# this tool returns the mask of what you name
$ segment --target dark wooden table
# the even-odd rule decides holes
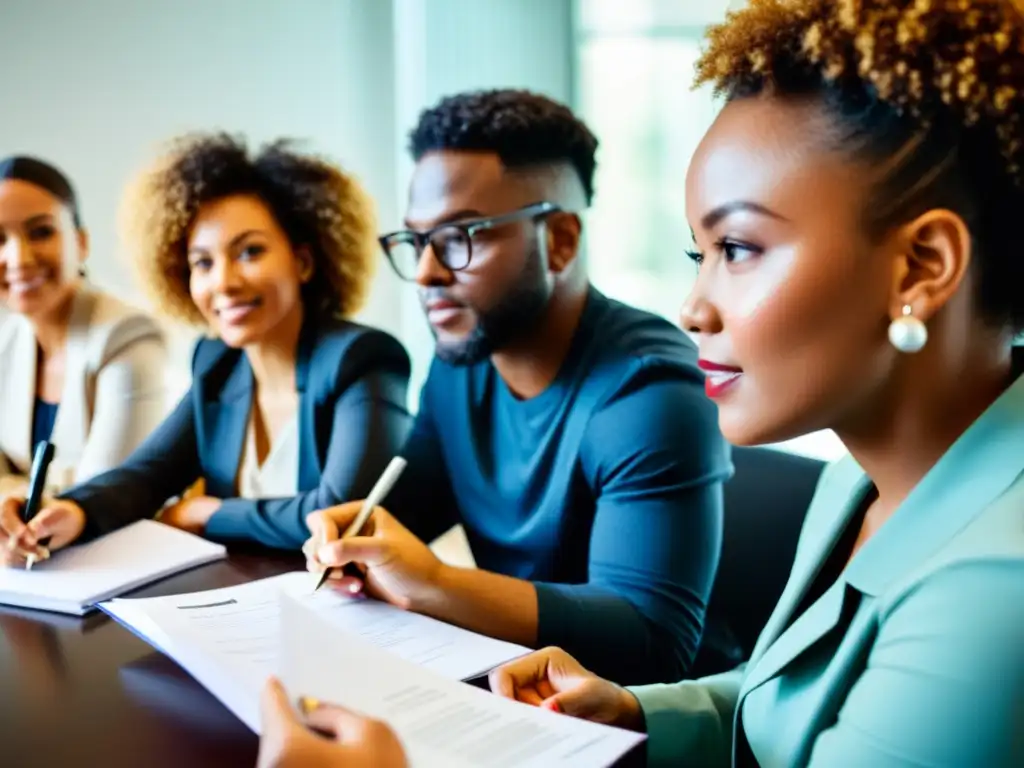
[[[174,662],[101,612],[81,618],[0,606],[0,767],[14,768],[254,768],[259,740],[248,728]],[[194,569],[133,592],[131,598],[192,592],[239,584],[305,567],[301,557],[269,554],[265,551],[232,551],[228,560]],[[642,749],[621,761],[622,768],[643,765]],[[486,677],[471,682],[486,689]]]
[[[101,612],[79,618],[0,606],[0,766],[7,768],[104,768],[253,768],[257,757],[258,737],[179,667]],[[227,560],[191,570],[131,593],[133,597],[164,595],[230,586],[304,567],[302,558],[250,552],[233,552]]]

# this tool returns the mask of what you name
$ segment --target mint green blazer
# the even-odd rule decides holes
[[[1024,765],[1024,380],[1022,376],[970,427],[914,489],[894,514],[859,551],[833,586],[793,622],[793,613],[821,565],[872,485],[850,456],[825,469],[803,527],[789,582],[747,663],[731,672],[695,681],[632,688],[643,708],[648,730],[648,757],[650,766],[743,766],[748,748],[762,768],[997,768]]]

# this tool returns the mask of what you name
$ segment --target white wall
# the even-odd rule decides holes
[[[310,139],[310,145],[340,160],[363,178],[377,198],[389,206],[393,199],[393,160],[386,138],[393,129],[393,110],[389,98],[375,100],[375,93],[388,92],[391,75],[391,50],[365,41],[390,22],[389,3],[307,0],[298,14],[294,4],[277,0],[223,0],[182,2],[119,0],[4,0],[0,16],[5,41],[0,48],[0,101],[4,106],[0,130],[2,152],[36,152],[65,168],[77,186],[95,243],[95,277],[113,287],[131,288],[110,257],[115,250],[112,214],[125,179],[153,153],[155,143],[187,129],[222,129],[244,133],[256,142],[287,135]]]
[[[143,299],[119,254],[114,219],[123,185],[163,140],[188,129],[220,129],[243,133],[256,143],[286,135],[308,140],[308,146],[329,155],[358,175],[377,201],[382,229],[400,222],[410,165],[405,153],[406,134],[420,111],[443,94],[475,87],[514,86],[534,88],[566,101],[571,97],[571,8],[569,0],[190,0],[4,0],[0,5],[0,73],[0,155],[33,152],[65,169],[77,187],[93,244],[89,275],[96,283],[142,304]],[[412,287],[398,283],[382,259],[371,301],[360,319],[400,335],[414,357],[416,390],[433,348]],[[181,360],[191,334],[182,339]]]

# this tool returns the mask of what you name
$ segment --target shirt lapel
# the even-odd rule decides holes
[[[10,358],[3,362],[10,367],[8,398],[3,419],[3,433],[2,450],[9,458],[17,471],[25,473],[31,463],[32,453],[31,437],[37,374],[37,344],[31,325],[22,316],[11,316],[7,321],[18,325],[12,341]]]
[[[320,434],[323,430],[318,414],[321,405],[315,397],[317,393],[311,390],[310,381],[317,337],[314,323],[307,319],[301,334],[296,357],[296,386],[298,397],[298,443],[296,476],[298,490],[307,490],[317,487],[321,478],[322,468],[318,448],[322,440],[325,445],[330,439],[329,428],[331,421],[322,422],[328,424],[328,431],[326,435]]]
[[[242,459],[252,402],[254,388],[252,371],[245,354],[234,352],[234,365],[219,391],[210,391],[204,404],[207,445],[200,447],[206,453],[203,465],[207,483],[206,493],[217,498],[229,498],[236,495],[237,478]]]
[[[915,488],[893,515],[863,547],[843,575],[848,584],[867,595],[877,596],[938,552],[942,546],[973,521],[1014,483],[1024,470],[1024,376],[1020,376],[952,446]]]
[[[807,523],[788,584],[753,652],[741,696],[768,680],[833,628],[841,615],[845,595],[842,588],[830,589],[806,611],[793,621],[793,616],[814,580],[861,504],[871,484],[852,457],[847,457],[829,471],[829,476],[816,495],[807,516]]]
[[[74,296],[69,320],[65,347],[64,380],[51,436],[55,449],[53,480],[63,486],[73,482],[75,470],[79,464],[84,451],[92,420],[91,406],[92,400],[91,391],[95,385],[88,373],[89,331],[95,301],[93,296],[82,286]]]

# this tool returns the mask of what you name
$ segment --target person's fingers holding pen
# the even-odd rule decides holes
[[[397,736],[389,726],[381,721],[364,716],[339,706],[304,697],[300,701],[308,725],[318,731],[333,738],[369,765],[385,768],[401,768],[407,765],[403,747]]]
[[[358,515],[364,503],[362,499],[337,505],[320,510],[310,515],[307,519],[307,525],[314,536],[320,534],[327,542],[340,538],[343,532],[351,525]],[[372,523],[367,523],[366,529],[372,528]]]
[[[318,561],[317,556],[318,550],[326,544],[339,538],[343,529],[354,519],[360,508],[362,502],[354,502],[314,512],[307,516],[306,523],[311,535],[304,544],[302,549],[307,561],[307,569],[312,572],[322,572],[325,566]]]
[[[492,671],[489,676],[490,689],[497,695],[586,720],[638,730],[643,728],[643,716],[635,696],[622,687],[594,675],[569,654],[559,648],[545,648],[515,660]]]
[[[308,768],[312,766],[334,766],[404,768],[407,764],[402,746],[390,728],[383,724],[332,705],[324,705],[307,698],[301,700],[301,707],[307,719],[304,723],[290,703],[287,693],[279,681],[271,679],[264,688],[261,700],[262,733],[257,768]],[[310,727],[331,738],[326,739],[313,733]]]
[[[86,520],[85,512],[74,502],[59,499],[49,501],[27,525],[31,535],[38,541],[49,539],[48,550],[54,550],[62,548],[74,542],[81,534],[85,526]]]
[[[364,590],[366,573],[363,567],[380,566],[386,561],[387,542],[373,539],[372,535],[376,529],[374,519],[382,509],[373,510],[360,535],[341,539],[342,533],[352,524],[362,507],[363,501],[339,505],[317,513],[320,517],[310,526],[320,532],[310,539],[306,565],[311,571],[321,572],[326,568],[332,569],[328,576],[330,585],[344,593],[357,594]]]
[[[378,507],[373,510],[361,535],[340,538],[325,544],[316,551],[316,560],[323,566],[337,569],[330,576],[341,576],[330,583],[337,589],[350,593],[359,591],[365,583],[371,596],[383,599],[401,608],[409,609],[436,593],[443,565],[426,544],[409,531],[384,508]],[[352,564],[365,571],[365,579],[341,573],[340,568]],[[342,532],[350,519],[334,518]]]
[[[304,747],[308,748],[308,742],[314,736],[306,731],[290,704],[283,686],[275,679],[270,679],[264,687],[261,697],[261,736],[258,757],[257,768],[286,768],[286,766],[298,766],[304,757],[302,753]]]
[[[0,568],[6,568],[21,569],[25,567],[27,563],[27,559],[32,555],[29,552],[16,546],[11,547],[9,539],[7,543],[3,543],[0,547]]]
[[[35,553],[37,543],[32,534],[21,519],[21,515],[24,504],[24,498],[17,496],[6,496],[0,503],[0,565],[7,567],[23,567],[27,556]]]
[[[0,529],[6,539],[13,539],[28,546],[34,546],[36,542],[32,540],[25,524],[22,520],[22,513],[25,503],[24,496],[5,496],[0,503]]]

